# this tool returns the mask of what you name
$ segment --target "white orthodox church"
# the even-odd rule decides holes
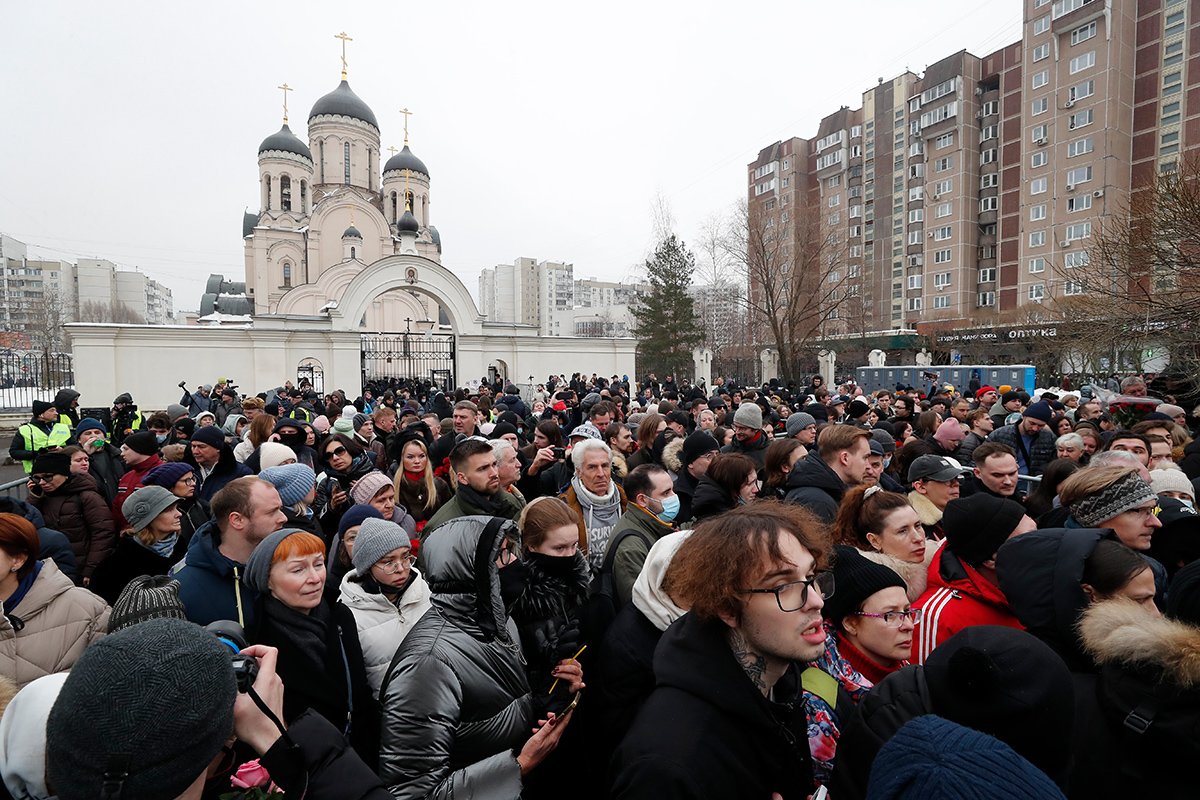
[[[431,222],[431,181],[428,167],[410,150],[406,126],[404,148],[384,161],[379,124],[371,108],[353,92],[344,75],[339,86],[316,101],[307,118],[307,144],[292,132],[285,117],[282,129],[263,140],[258,149],[260,193],[258,213],[244,214],[246,295],[252,302],[253,315],[316,315],[341,294],[355,274],[386,256],[409,252],[440,264],[442,240]],[[429,297],[396,289],[375,297],[359,325],[366,331],[426,330],[448,322],[435,301]]]

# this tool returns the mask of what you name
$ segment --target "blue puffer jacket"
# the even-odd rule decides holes
[[[184,560],[171,569],[170,575],[180,582],[179,593],[189,620],[203,626],[218,620],[230,620],[238,622],[244,629],[254,625],[254,605],[258,594],[241,583],[245,565],[229,559],[219,552],[214,536],[218,532],[215,520],[205,524],[193,535]]]

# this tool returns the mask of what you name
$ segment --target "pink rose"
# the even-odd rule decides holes
[[[232,788],[247,789],[267,785],[271,779],[267,771],[257,759],[242,764],[231,779]]]

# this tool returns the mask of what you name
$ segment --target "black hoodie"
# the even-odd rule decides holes
[[[841,478],[819,457],[818,453],[814,450],[795,466],[789,476],[785,487],[787,491],[786,500],[803,505],[827,523],[832,523],[837,515],[838,507],[847,488]]]
[[[805,800],[812,791],[812,767],[806,730],[806,719],[797,667],[793,664],[774,688],[770,702],[755,687],[736,660],[726,640],[727,627],[723,622],[702,620],[687,614],[666,630],[655,653],[654,666],[657,684],[614,756],[610,768],[610,797],[615,800],[687,798],[691,800],[764,800],[777,791],[785,800]]]

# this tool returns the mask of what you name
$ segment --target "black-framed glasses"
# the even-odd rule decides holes
[[[781,610],[788,613],[798,611],[805,607],[808,601],[810,587],[815,587],[824,599],[830,597],[834,594],[835,585],[833,573],[828,571],[819,573],[813,577],[808,579],[786,583],[780,586],[771,588],[758,588],[741,590],[745,593],[760,594],[774,594],[778,604]]]
[[[904,611],[890,611],[882,613],[852,612],[853,615],[877,619],[882,619],[888,627],[898,628],[903,624],[903,620],[907,619],[915,625],[920,623],[923,618],[923,608],[912,608]]]
[[[331,458],[335,456],[341,456],[348,453],[347,447],[339,445],[339,446],[324,453],[324,460],[328,461]]]
[[[37,483],[47,484],[53,481],[55,474],[36,474],[30,476],[30,480]]]

